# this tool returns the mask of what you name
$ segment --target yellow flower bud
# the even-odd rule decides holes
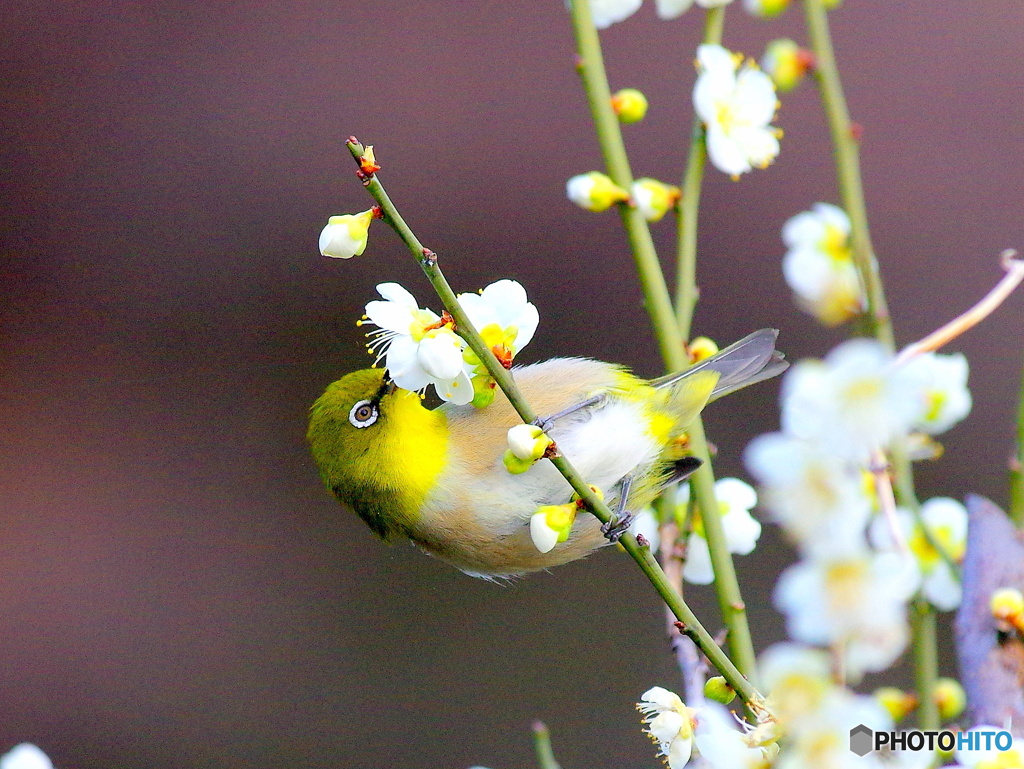
[[[368,236],[368,229],[374,215],[373,208],[361,213],[353,215],[349,214],[330,217],[319,238],[319,247],[321,254],[328,257],[345,259],[362,254],[367,244]]]
[[[575,503],[540,507],[531,518],[530,525],[530,533],[534,544],[541,553],[547,553],[557,544],[567,540],[571,531],[577,511]]]
[[[998,623],[1003,625],[1005,630],[1016,629],[1020,632],[1024,632],[1024,596],[1019,589],[1006,587],[994,591],[990,599],[990,608],[992,615]]]
[[[631,199],[638,209],[648,221],[655,222],[663,218],[666,213],[674,207],[681,197],[681,191],[678,187],[666,184],[651,178],[642,178],[633,182],[631,186]]]
[[[945,724],[959,717],[966,708],[966,694],[960,683],[953,678],[939,678],[933,690],[933,695],[938,708],[940,717]]]
[[[747,11],[756,16],[764,18],[768,18],[776,16],[782,13],[789,6],[789,0],[744,0],[744,6]]]
[[[631,88],[618,90],[612,97],[612,106],[621,123],[632,124],[640,121],[645,117],[648,107],[648,102],[645,96],[641,91]]]
[[[886,686],[876,689],[873,693],[873,697],[891,716],[895,722],[900,722],[917,707],[918,701],[915,696],[896,687]]]
[[[709,338],[701,336],[693,339],[687,346],[687,351],[692,362],[695,363],[705,359],[719,352],[719,348],[715,342]]]
[[[607,175],[595,171],[575,176],[568,180],[566,188],[569,199],[581,207],[594,212],[602,212],[617,203],[629,200],[629,194],[610,179]]]
[[[764,55],[761,61],[761,66],[765,73],[769,75],[780,92],[787,92],[796,87],[810,69],[813,63],[813,55],[807,50],[802,48],[791,39],[777,39],[768,44]]]

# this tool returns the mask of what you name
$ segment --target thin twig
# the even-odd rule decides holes
[[[456,328],[496,382],[525,423],[534,422],[537,416],[526,401],[508,370],[503,367],[483,340],[458,302],[455,294],[440,269],[436,254],[424,247],[400,215],[375,173],[367,175],[361,172],[360,177],[367,190],[381,208],[382,217],[396,232],[419,263],[445,308],[455,320]],[[645,574],[708,659],[745,702],[750,711],[760,712],[764,711],[764,699],[723,651],[678,594],[673,590],[660,566],[648,547],[641,546],[628,531],[619,541]],[[548,459],[566,479],[588,510],[603,523],[611,521],[615,515],[578,473],[564,456],[553,456]],[[345,143],[357,162],[365,149],[353,136]]]
[[[1001,253],[1001,266],[1006,272],[996,285],[974,306],[922,339],[905,347],[894,360],[895,365],[900,365],[923,353],[935,351],[987,318],[1024,280],[1024,260],[1016,259],[1016,251],[1010,249]]]

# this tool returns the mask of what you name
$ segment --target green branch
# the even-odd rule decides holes
[[[815,58],[815,70],[833,142],[837,177],[841,200],[851,222],[851,245],[854,259],[866,297],[866,320],[875,338],[890,352],[895,352],[895,336],[885,297],[878,264],[871,241],[860,166],[857,132],[852,123],[840,79],[823,0],[803,0],[808,32]],[[934,608],[922,599],[914,602],[912,610],[912,635],[914,674],[920,700],[920,724],[922,729],[938,729],[938,714],[932,693],[938,676],[938,658]],[[893,476],[893,487],[897,502],[909,509],[928,542],[937,550],[955,574],[959,575],[959,568],[923,521],[914,485],[913,470],[903,439],[896,439],[888,450]]]
[[[1018,405],[1016,443],[1014,454],[1010,461],[1010,499],[1008,514],[1018,529],[1024,529],[1024,374],[1022,380],[1019,403]]]
[[[630,190],[633,178],[621,131],[621,126],[612,106],[611,95],[597,31],[592,22],[589,1],[573,0],[571,4],[572,20],[578,54],[578,69],[588,101],[609,178],[623,190]],[[669,371],[678,371],[690,364],[685,351],[685,339],[675,321],[675,316],[668,290],[647,221],[636,207],[628,203],[621,203],[618,207],[634,258],[646,305],[662,356]]]
[[[714,491],[714,477],[702,423],[698,417],[689,431],[691,451],[704,462],[691,481],[691,488],[706,520],[706,530],[715,578],[715,587],[723,622],[728,629],[727,641],[731,657],[745,675],[753,675],[755,656],[745,609],[731,556],[726,544]],[[618,119],[614,112],[598,34],[592,22],[589,4],[586,0],[571,0],[573,26],[578,52],[578,68],[588,100],[609,177],[622,188],[629,189],[633,179]],[[620,204],[620,211],[634,256],[646,305],[656,334],[667,371],[679,371],[690,365],[684,344],[689,332],[689,320],[681,327],[651,238],[648,224],[639,211],[627,204]],[[719,8],[707,11],[705,39],[713,42],[721,38],[725,9]],[[682,203],[692,208],[693,226],[689,229],[695,233],[700,180],[698,175],[695,191],[685,192]],[[692,259],[695,264],[695,239]]]
[[[551,743],[549,730],[544,723],[537,721],[533,723],[534,741],[535,749],[540,769],[561,769],[560,764],[556,760]]]
[[[381,216],[396,232],[419,263],[445,308],[454,319],[456,329],[495,380],[524,422],[533,422],[538,418],[522,395],[510,372],[503,367],[483,340],[458,302],[454,293],[440,269],[436,255],[424,247],[402,218],[375,174],[364,176],[364,185],[381,210]],[[640,545],[635,537],[627,532],[619,542],[636,562],[699,648],[754,712],[763,710],[763,698],[718,645],[678,594],[672,588],[666,576],[646,545]],[[550,459],[583,502],[587,509],[603,523],[611,522],[616,516],[595,493],[564,456],[559,455]],[[357,162],[365,149],[356,140],[348,139],[347,146]]]
[[[803,0],[809,36],[815,59],[815,70],[833,142],[834,155],[842,205],[851,220],[851,244],[855,263],[864,289],[867,302],[867,318],[874,336],[892,353],[895,349],[895,340],[877,262],[871,241],[859,161],[858,131],[852,123],[840,80],[823,0]]]
[[[693,317],[699,294],[696,280],[697,232],[699,206],[707,154],[704,126],[699,117],[694,116],[686,168],[681,186],[682,194],[678,210],[677,223],[677,276],[675,302],[677,323],[681,334],[685,339],[690,337]],[[705,19],[704,44],[721,44],[724,26],[725,7],[707,9]]]

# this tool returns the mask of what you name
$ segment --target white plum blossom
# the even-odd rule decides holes
[[[729,552],[740,555],[747,555],[753,550],[761,533],[761,524],[751,516],[749,511],[757,504],[757,494],[750,485],[737,478],[721,478],[715,482],[715,494],[720,510],[721,522]],[[710,584],[714,579],[710,553],[702,522],[697,521],[687,541],[686,558],[683,575],[687,581],[696,584]],[[679,490],[679,504],[686,505],[689,501],[689,485],[684,485]]]
[[[815,203],[811,210],[798,214],[787,221],[782,228],[782,239],[788,250],[783,259],[782,266],[784,277],[796,296],[801,307],[828,326],[836,325],[859,315],[865,307],[865,297],[853,259],[850,244],[850,222],[846,213],[838,207],[825,203]]]
[[[669,769],[681,769],[689,760],[692,750],[694,734],[694,709],[686,707],[680,698],[672,692],[656,685],[643,694],[637,708],[644,716],[643,720],[647,725],[647,732],[658,745],[661,753],[666,759]]]
[[[801,548],[803,552],[821,555],[835,555],[858,550],[863,547],[865,530],[874,503],[865,483],[864,472],[856,465],[821,449],[816,443],[780,433],[759,435],[747,447],[744,455],[745,465],[760,485],[761,501],[772,517]]]
[[[918,371],[925,380],[923,387],[923,412],[915,423],[915,427],[932,436],[946,431],[969,414],[972,406],[972,399],[967,386],[969,367],[966,357],[962,353],[940,354],[929,352],[917,356],[905,365]]]
[[[597,29],[604,29],[633,15],[642,6],[642,0],[590,0],[590,6],[591,14],[594,25]]]
[[[786,747],[774,765],[775,769],[807,769],[811,767],[828,767],[832,769],[883,769],[884,765],[879,753],[873,752],[862,758],[850,751],[850,729],[862,724],[874,730],[887,731],[893,728],[892,718],[870,695],[858,695],[845,688],[833,687],[815,709],[807,713],[805,717],[787,724]],[[925,761],[919,768],[924,769],[931,761]]]
[[[53,769],[53,764],[43,751],[35,745],[31,743],[24,742],[17,745],[0,758],[0,769]]]
[[[397,283],[382,283],[376,288],[385,301],[376,300],[368,303],[365,310],[368,321],[380,328],[371,334],[374,338],[369,347],[377,352],[377,361],[384,357],[389,374],[397,386],[410,391],[420,391],[432,385],[442,399],[459,404],[470,403],[474,394],[468,368],[463,359],[464,341],[455,334],[450,323],[428,309],[420,309],[416,300],[409,292]]]
[[[922,411],[924,378],[920,369],[909,365],[894,365],[893,358],[876,340],[854,339],[843,343],[831,351],[824,361],[804,360],[793,366],[782,382],[782,420],[783,432],[815,442],[821,450],[866,463],[873,452],[881,449],[897,436],[906,435]]]
[[[701,756],[712,769],[763,769],[769,765],[778,751],[777,745],[773,742],[767,745],[758,744],[746,724],[739,724],[727,708],[717,703],[709,702],[697,711],[694,741]]]
[[[778,105],[775,88],[772,79],[750,62],[741,66],[742,58],[719,45],[699,45],[697,56],[700,72],[694,87],[693,101],[696,112],[705,125],[708,157],[718,169],[736,178],[755,167],[766,168],[780,152],[779,131],[770,125]]]
[[[911,559],[902,554],[892,552],[874,553],[866,551],[858,555],[806,559],[786,569],[780,577],[774,592],[775,605],[787,616],[787,627],[790,637],[801,642],[818,645],[834,645],[843,650],[847,674],[854,681],[864,672],[882,670],[894,662],[906,645],[908,633],[906,618],[906,604],[919,586],[919,575]]]
[[[785,729],[790,728],[790,724],[797,724],[820,709],[833,688],[831,659],[826,651],[799,644],[784,642],[771,646],[760,655],[758,662],[761,683],[768,696],[769,706]]]
[[[490,284],[479,293],[463,293],[456,298],[480,335],[500,360],[507,363],[532,340],[539,323],[539,314],[535,306],[528,301],[525,289],[517,281],[505,279]]]
[[[947,562],[931,543],[920,525],[916,523],[908,510],[900,508],[896,512],[896,522],[900,529],[899,534],[910,550],[920,571],[922,593],[929,602],[941,611],[952,611],[959,606],[962,596],[962,587]],[[921,507],[920,516],[931,537],[956,564],[963,559],[966,548],[967,524],[968,517],[965,507],[956,500],[946,497],[937,497],[928,500]],[[879,516],[871,525],[871,538],[874,545],[880,549],[898,549],[887,521]]]

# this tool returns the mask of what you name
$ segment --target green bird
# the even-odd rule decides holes
[[[425,408],[421,396],[393,385],[384,369],[372,368],[353,372],[332,383],[311,408],[307,439],[325,485],[385,540],[402,537],[469,574],[486,578],[511,577],[580,559],[614,539],[619,530],[604,528],[594,515],[577,515],[565,540],[542,553],[531,536],[531,519],[540,507],[570,504],[573,490],[550,462],[540,461],[521,474],[511,474],[503,462],[509,429],[523,422],[501,392],[487,408],[445,403],[434,409]],[[536,413],[556,416],[544,425],[548,435],[587,482],[600,489],[610,507],[624,513],[648,505],[666,484],[700,464],[681,453],[687,427],[707,403],[743,387],[779,374],[788,365],[774,347],[778,331],[764,328],[683,371],[650,381],[635,376],[619,365],[583,358],[559,358],[511,369],[512,377]]]

